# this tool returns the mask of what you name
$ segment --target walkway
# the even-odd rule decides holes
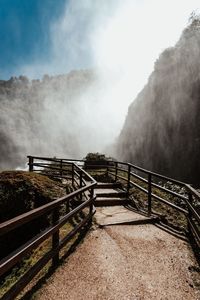
[[[195,261],[189,245],[185,242],[176,238],[151,224],[139,225],[112,225],[99,228],[98,224],[104,224],[113,223],[141,218],[141,216],[127,210],[121,206],[116,206],[112,207],[101,207],[97,208],[96,223],[83,242],[77,249],[68,259],[54,274],[36,295],[35,300],[109,300],[165,300],[170,299],[183,300],[196,300],[200,299],[198,292],[194,287],[194,283],[192,279],[193,272],[190,271],[195,269]]]

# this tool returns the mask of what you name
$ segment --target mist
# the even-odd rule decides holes
[[[152,71],[156,60],[164,49],[175,44],[187,23],[191,12],[198,7],[197,1],[170,1],[166,3],[156,0],[151,1],[111,0],[86,0],[74,1],[66,1],[66,7],[62,14],[51,26],[50,31],[51,47],[50,56],[46,57],[45,61],[39,57],[30,63],[21,66],[14,75],[23,75],[29,77],[29,81],[19,79],[19,77],[2,83],[0,95],[1,116],[0,120],[1,126],[0,136],[2,142],[0,150],[1,157],[0,164],[0,169],[20,167],[26,160],[26,155],[43,155],[81,158],[89,152],[105,151],[106,147],[115,141],[121,130],[130,104],[147,82],[148,78]],[[44,73],[50,75],[44,77]]]

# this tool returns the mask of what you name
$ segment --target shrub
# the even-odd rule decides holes
[[[106,157],[105,154],[101,154],[97,152],[98,153],[88,153],[86,157],[85,158],[85,168],[89,168],[101,166],[104,166],[112,164],[113,159],[109,157]]]

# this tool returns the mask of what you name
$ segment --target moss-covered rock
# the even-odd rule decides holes
[[[45,176],[39,174],[22,171],[6,171],[0,173],[0,222],[3,222],[47,203],[66,194],[66,187],[59,183],[52,180]],[[16,229],[1,237],[0,239],[1,257],[6,255],[15,249],[20,245],[48,226],[51,220],[51,216],[42,216]]]

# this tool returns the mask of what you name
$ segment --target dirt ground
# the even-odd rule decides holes
[[[34,299],[39,300],[120,300],[159,300],[200,300],[200,295],[197,286],[200,286],[199,270],[190,247],[186,242],[181,240],[150,224],[144,225],[121,225],[105,227],[101,229],[97,226],[91,230],[83,242],[77,249],[68,259],[54,274],[37,294],[35,295]],[[126,214],[121,207],[120,209],[114,208],[104,208],[98,209],[96,220],[106,223],[106,217],[113,221],[122,219]],[[125,219],[132,217],[129,211]],[[195,274],[195,282],[193,279]]]

